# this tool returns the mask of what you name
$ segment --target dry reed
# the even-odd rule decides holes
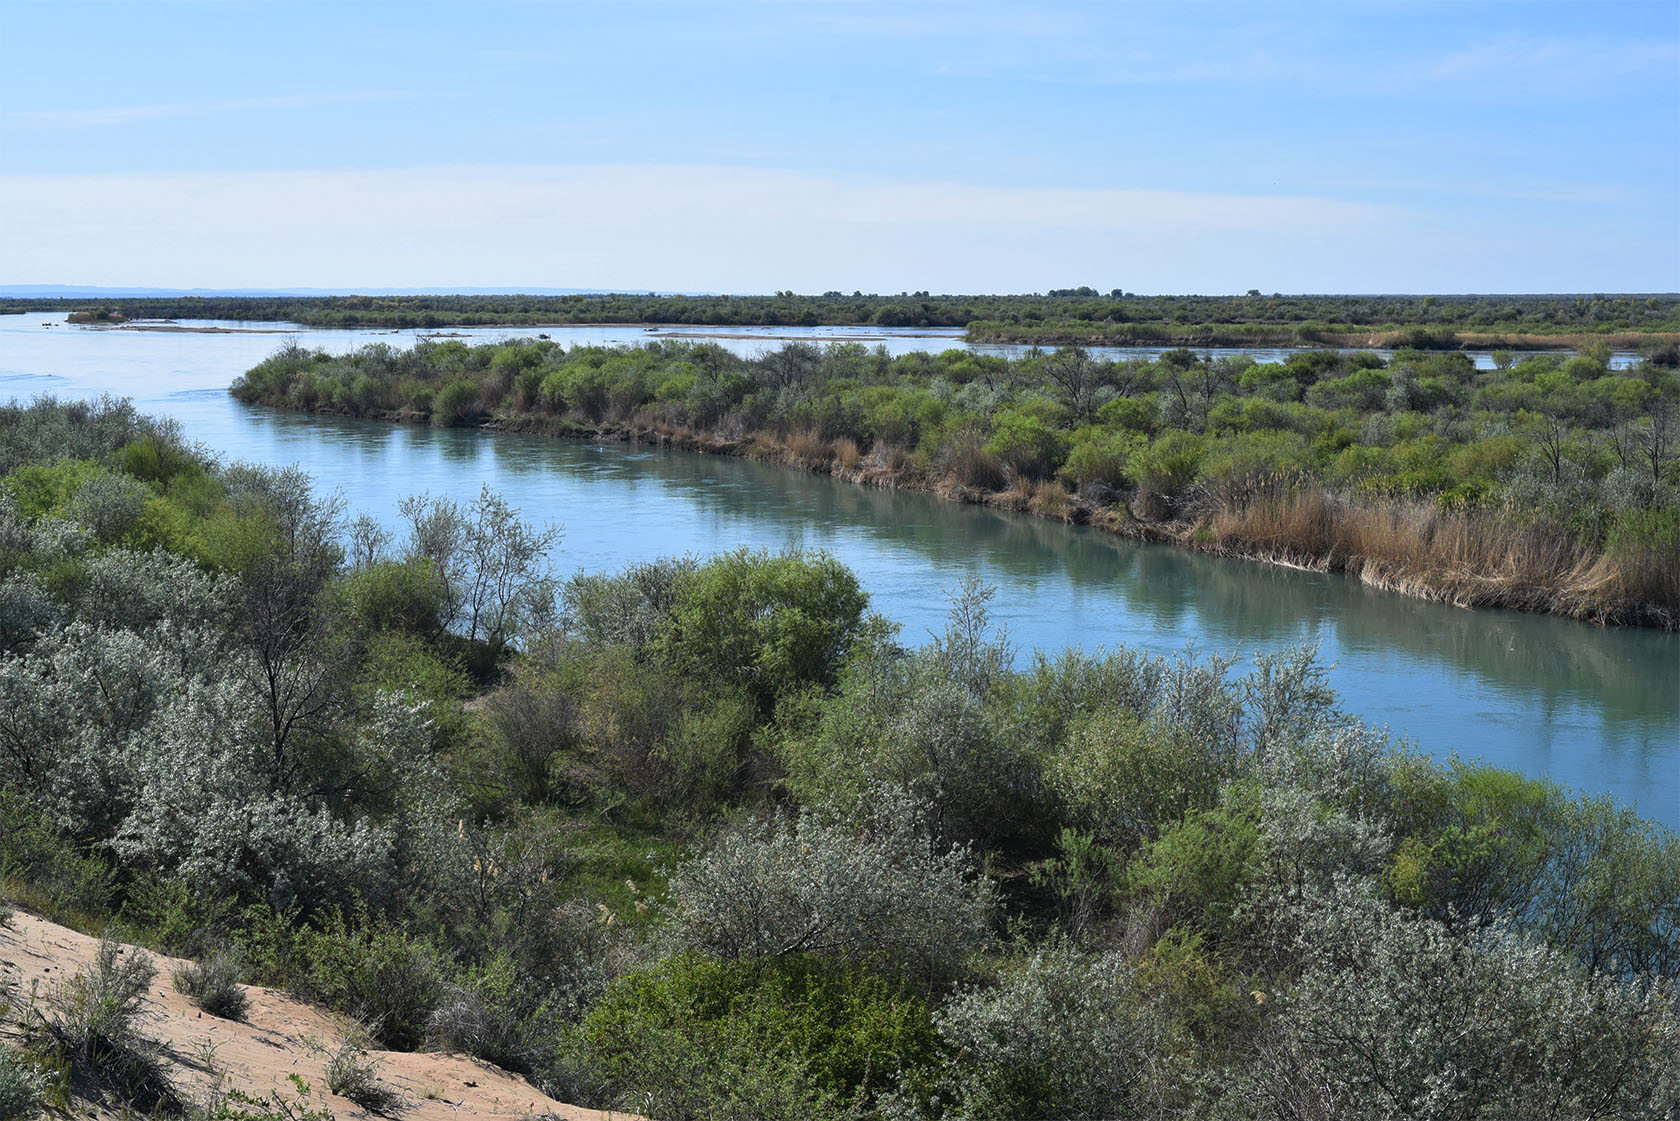
[[[856,442],[850,438],[842,437],[833,443],[833,459],[842,470],[849,472],[856,470],[861,460],[861,454]]]
[[[1259,494],[1238,505],[1219,504],[1203,521],[1218,550],[1322,570],[1351,572],[1367,584],[1462,606],[1502,606],[1602,621],[1671,621],[1680,605],[1680,577],[1675,560],[1652,548],[1603,552],[1582,547],[1563,530],[1522,524],[1509,513],[1498,511],[1445,511],[1424,499],[1362,498],[1357,501],[1314,488]]]
[[[786,435],[781,441],[782,449],[786,455],[803,466],[826,465],[834,460],[834,447],[813,430],[797,430]]]

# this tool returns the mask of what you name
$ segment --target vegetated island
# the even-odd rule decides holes
[[[1272,363],[1174,350],[1156,360],[1102,361],[1076,346],[1014,359],[955,350],[892,356],[854,344],[790,344],[754,359],[712,345],[660,340],[638,347],[564,347],[544,339],[469,345],[448,339],[401,350],[379,343],[339,357],[291,343],[235,381],[231,392],[242,401],[304,411],[553,435],[656,441],[682,448],[758,458],[870,485],[911,488],[1220,554],[1353,574],[1371,585],[1459,605],[1511,607],[1597,622],[1675,628],[1680,622],[1680,374],[1666,354],[1621,371],[1607,368],[1608,347],[1589,344],[1573,357],[1502,353],[1495,369],[1478,371],[1463,354],[1402,350],[1391,358],[1318,349]]]
[[[669,559],[556,582],[547,565],[555,530],[527,523],[498,496],[406,501],[396,533],[321,496],[298,470],[206,462],[174,430],[114,401],[0,406],[0,1115],[329,1121],[337,1110],[425,1120],[578,1104],[664,1118],[752,1117],[772,1121],[988,1121],[995,1118],[1671,1118],[1680,1106],[1680,837],[1613,801],[1462,761],[1436,762],[1347,715],[1310,647],[1275,652],[1242,669],[1221,655],[1043,650],[1025,666],[989,624],[987,589],[963,588],[941,636],[907,650],[850,571],[826,554],[796,551]],[[43,918],[95,935],[121,923],[127,941],[69,938]]]
[[[755,326],[868,325],[901,328],[966,328],[971,341],[1098,345],[1214,346],[1219,345],[1545,349],[1599,342],[1618,348],[1680,353],[1680,295],[1620,295],[1262,296],[1257,290],[1241,297],[1149,296],[1079,287],[1027,295],[965,295],[828,293],[720,296],[632,294],[283,297],[216,297],[13,300],[13,307],[107,314],[106,322],[160,318],[283,321],[318,327],[444,328],[462,326],[604,324]]]

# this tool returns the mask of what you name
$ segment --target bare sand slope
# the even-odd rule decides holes
[[[227,1072],[227,1085],[258,1095],[276,1089],[293,1094],[288,1075],[298,1074],[313,1086],[313,1099],[342,1119],[367,1116],[359,1106],[326,1090],[324,1046],[336,1049],[349,1027],[342,1019],[269,988],[245,986],[250,1005],[245,1022],[226,1021],[201,1011],[172,987],[172,973],[184,960],[151,954],[157,970],[141,1031],[166,1046],[171,1077],[186,1097],[201,1095],[211,1088],[214,1076],[204,1057],[213,1046],[213,1063]],[[461,1055],[372,1052],[382,1063],[380,1081],[404,1095],[404,1107],[392,1115],[404,1121],[455,1121],[549,1115],[571,1121],[595,1121],[632,1116],[572,1106],[549,1099],[522,1078],[487,1063]],[[0,984],[16,984],[25,999],[35,985],[42,999],[94,958],[98,940],[19,910],[10,928],[0,928]]]

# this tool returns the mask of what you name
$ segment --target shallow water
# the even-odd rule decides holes
[[[969,572],[997,586],[996,614],[1020,649],[1129,645],[1169,653],[1193,641],[1202,651],[1251,654],[1304,640],[1316,642],[1348,709],[1441,757],[1458,754],[1620,798],[1671,826],[1680,827],[1680,637],[1647,630],[1612,630],[1508,611],[1465,611],[1371,590],[1345,577],[1216,559],[1018,515],[942,502],[928,495],[864,489],[823,477],[738,460],[644,447],[401,426],[240,406],[225,391],[232,379],[280,345],[279,333],[200,334],[41,326],[62,316],[0,316],[0,397],[127,395],[145,411],[176,417],[192,438],[223,458],[305,466],[323,486],[341,488],[351,506],[390,520],[401,497],[423,491],[469,499],[486,481],[534,519],[560,523],[566,532],[554,559],[559,570],[612,570],[628,562],[676,553],[800,544],[828,549],[857,572],[878,611],[903,624],[904,641],[916,644],[942,625],[946,594]],[[797,337],[887,345],[890,350],[941,349],[961,341],[947,332],[796,328]],[[417,332],[295,330],[304,343],[338,352],[375,340],[410,346]],[[561,341],[638,341],[647,331],[617,328],[539,329]],[[760,332],[718,341],[740,350],[775,346],[788,330]],[[477,339],[540,333],[490,328],[461,332]]]

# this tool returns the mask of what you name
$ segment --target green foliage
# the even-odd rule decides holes
[[[861,832],[830,824],[807,812],[792,820],[773,818],[735,828],[673,872],[668,888],[679,941],[734,962],[812,953],[849,965],[868,965],[930,985],[959,974],[967,955],[987,945],[994,897],[991,883],[977,872],[967,849],[940,845],[925,834],[914,805],[902,795],[883,790]]]
[[[1126,470],[1131,457],[1140,447],[1139,438],[1131,433],[1107,431],[1095,426],[1089,426],[1074,433],[1072,446],[1061,472],[1079,488],[1098,486],[1117,490],[1127,482]]]
[[[951,1106],[944,1116],[962,1118],[1035,1117],[1096,1118],[1178,1113],[1188,1101],[1189,1071],[1175,1022],[1152,1004],[1147,986],[1123,954],[1084,955],[1052,945],[1011,966],[998,985],[959,992],[936,1016],[948,1059],[939,1084]]]
[[[116,876],[109,862],[98,853],[59,830],[39,812],[38,807],[21,789],[0,789],[0,879],[12,885],[20,900],[49,916],[61,919],[102,914],[114,893]]]
[[[0,1047],[0,1119],[7,1121],[33,1121],[43,1115],[47,1099],[46,1075],[25,1054],[11,1047]]]
[[[438,1004],[443,990],[437,953],[425,938],[358,916],[352,918],[335,911],[325,916],[320,927],[291,927],[275,922],[252,931],[245,950],[254,973],[269,983],[287,986],[304,998],[344,1013],[369,1026],[370,1035],[391,1050],[417,1050],[426,1037],[428,1019]]]
[[[1288,993],[1255,1070],[1251,1101],[1266,1116],[1396,1117],[1493,1118],[1513,1115],[1661,1117],[1680,1104],[1680,1023],[1661,990],[1587,973],[1558,951],[1491,928],[1456,937],[1432,919],[1394,914],[1368,895],[1347,886],[1313,905],[1303,932],[1305,967],[1299,983]]]
[[[1047,779],[1070,819],[1093,832],[1106,844],[1129,849],[1193,809],[1208,809],[1217,798],[1218,785],[1228,766],[1181,730],[1168,725],[1152,724],[1125,710],[1101,709],[1080,720],[1071,730],[1064,747],[1051,759]]]
[[[432,400],[431,419],[433,424],[442,427],[476,422],[482,414],[479,405],[479,388],[474,381],[463,378],[445,384]]]
[[[1553,784],[1497,770],[1455,763],[1450,769],[1421,768],[1401,772],[1397,822],[1403,835],[1383,876],[1392,898],[1446,922],[1469,916],[1500,916],[1576,955],[1585,966],[1618,975],[1636,972],[1675,980],[1680,971],[1680,837],[1604,800],[1570,797]]]
[[[1217,940],[1228,936],[1236,907],[1256,869],[1260,845],[1260,830],[1252,818],[1243,812],[1222,805],[1206,810],[1194,810],[1149,843],[1126,869],[1126,888],[1134,897],[1161,911],[1163,925],[1188,924]]]
[[[1127,464],[1127,475],[1149,491],[1171,499],[1181,494],[1195,478],[1207,449],[1203,437],[1183,431],[1170,431],[1132,453]]]
[[[1016,477],[1034,480],[1049,477],[1058,469],[1066,455],[1066,439],[1037,416],[1023,411],[1003,409],[992,417],[993,434],[986,445],[986,451],[1004,463]]]
[[[853,646],[864,637],[868,599],[853,574],[830,555],[822,552],[752,552],[744,549],[714,558],[676,581],[669,623],[656,644],[658,652],[696,675],[747,691],[768,712],[778,699],[808,684],[833,684]]]
[[[598,1083],[597,1094],[661,1117],[690,1118],[731,1115],[746,1107],[756,1116],[848,1117],[870,1109],[905,1076],[914,1077],[933,1062],[939,1048],[929,1007],[920,997],[878,976],[807,954],[766,961],[721,962],[687,952],[617,980],[578,1028],[578,1061]]]
[[[342,610],[370,631],[393,631],[424,637],[434,637],[443,630],[443,618],[449,591],[429,559],[418,557],[409,560],[377,562],[346,576],[335,590],[342,603]]]
[[[1033,757],[1026,728],[1006,712],[999,691],[1009,681],[1012,653],[1005,636],[991,632],[987,605],[991,592],[970,580],[957,592],[945,633],[924,649],[907,655],[875,650],[848,669],[835,701],[788,724],[776,746],[789,788],[805,803],[842,816],[866,814],[880,784],[910,791],[925,805],[941,836],[988,845],[1005,836],[1019,842],[1044,835],[1046,822],[1037,760]]]

